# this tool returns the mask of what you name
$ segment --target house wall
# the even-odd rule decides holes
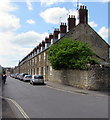
[[[49,75],[49,81],[55,82],[59,82],[59,83],[72,86],[85,89],[98,90],[108,90],[108,86],[110,85],[110,68],[104,67],[100,68],[102,67],[93,67],[92,69],[88,70],[53,70],[51,75]]]
[[[19,65],[14,68],[14,73],[27,73],[32,75],[39,74],[44,76],[45,81],[49,80],[48,79],[48,76],[51,74],[52,70],[52,68],[50,62],[48,61],[48,57],[46,53],[46,51],[42,51],[41,53],[35,56],[30,59],[26,60],[26,61]]]
[[[101,61],[108,61],[109,57],[108,51],[110,46],[93,30],[88,24],[80,24],[77,26],[66,34],[65,37],[71,38],[72,40],[76,40],[81,41],[87,43],[88,43],[89,47],[99,56],[102,58],[98,60]]]

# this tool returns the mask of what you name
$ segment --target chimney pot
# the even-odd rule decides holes
[[[39,46],[40,47],[43,45],[40,43]]]
[[[66,33],[67,32],[67,28],[66,23],[62,23],[64,24],[60,25],[60,33]]]
[[[45,42],[43,40],[41,45],[43,46],[41,47],[45,47]]]
[[[37,49],[40,49],[39,45],[38,47],[37,45]]]
[[[55,38],[53,39],[58,39],[59,29],[55,28],[53,37]]]
[[[45,38],[45,43],[50,43],[50,41],[48,37]]]
[[[51,34],[53,33],[49,34],[49,40],[51,41],[52,38],[53,40],[53,34]]]
[[[76,19],[72,14],[70,19],[69,17],[68,20],[68,30],[70,30],[70,29],[75,27],[76,25]]]
[[[79,23],[81,23],[85,24],[86,23],[87,25],[88,21],[88,9],[87,11],[86,6],[83,6],[82,5],[83,9],[79,9],[78,13],[79,11]],[[81,6],[79,7],[81,8]]]

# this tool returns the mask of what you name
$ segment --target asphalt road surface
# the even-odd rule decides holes
[[[106,95],[98,96],[82,94],[78,93],[79,94],[61,91],[50,87],[46,85],[34,85],[34,86],[26,82],[20,81],[16,79],[9,77],[7,79],[6,85],[3,86],[3,96],[8,103],[15,116],[18,118],[23,118],[27,117],[32,118],[108,118],[108,96]]]

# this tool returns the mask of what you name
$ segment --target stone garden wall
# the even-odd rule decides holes
[[[93,67],[89,70],[53,70],[51,75],[49,75],[49,81],[58,82],[63,84],[72,86],[80,88],[94,90],[98,90],[103,91],[108,90],[110,81],[110,68],[108,67]]]

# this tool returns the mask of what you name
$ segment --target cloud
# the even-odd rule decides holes
[[[59,24],[61,22],[67,22],[67,18],[69,14],[72,15],[70,14],[75,15],[77,15],[77,11],[73,9],[74,10],[67,10],[66,8],[54,7],[53,8],[49,8],[44,11],[40,13],[40,16],[44,19],[46,23],[57,24]]]
[[[1,1],[0,2],[0,13],[4,12],[8,12],[9,13],[10,12],[18,9],[17,6],[13,5],[12,7],[11,0],[3,0]]]
[[[65,2],[67,0],[40,0],[41,4],[41,5],[45,6],[49,6],[59,2]]]
[[[16,63],[18,63],[19,59],[23,58],[26,53],[30,51],[33,48],[23,48],[22,45],[14,44],[13,41],[14,39],[16,43],[18,39],[16,37],[15,31],[21,27],[20,22],[20,18],[19,18],[11,13],[12,12],[18,9],[16,5],[11,3],[10,0],[2,0],[4,1],[0,2],[0,64],[2,64],[2,66],[12,66],[10,67],[15,66]]]
[[[1,65],[6,67],[7,66],[14,66],[15,62],[12,60],[16,60],[14,59],[19,60],[19,57],[18,57],[20,53],[19,48],[19,47],[12,44],[11,45],[11,41],[13,38],[13,33],[11,32],[0,32],[0,61]]]
[[[99,25],[97,24],[93,21],[92,21],[88,23],[90,24],[89,25],[92,27],[97,27]]]
[[[8,1],[10,0],[3,0],[5,1],[1,3],[0,6],[0,31],[6,31],[4,32],[8,31],[12,31],[20,28],[21,24],[20,26],[20,19],[14,15],[9,13],[12,11],[14,11],[18,9],[17,7],[10,5],[12,4]]]
[[[107,29],[107,28],[103,26],[99,31],[98,33],[101,37],[105,39],[106,38],[108,38],[108,32],[110,32],[110,29]]]
[[[109,2],[110,0],[98,0],[101,2]]]
[[[48,36],[48,33],[43,33],[41,34],[34,31],[27,31],[29,32],[25,32],[17,35],[13,38],[12,44],[13,43],[20,46],[25,47],[34,47],[38,44],[47,36]]]
[[[26,2],[28,10],[33,10],[32,4],[33,3],[28,0]]]
[[[35,21],[31,19],[30,19],[26,21],[28,24],[35,24]]]
[[[16,34],[13,32],[0,32],[0,62],[2,66],[15,66],[16,63],[18,63],[18,61],[25,57],[31,50],[32,52],[32,49],[45,39],[46,36],[48,36],[48,33],[44,33],[40,34],[36,32],[32,31],[27,31],[29,32],[19,33],[21,34]]]
[[[18,18],[14,15],[9,14],[5,13],[1,13],[0,16],[0,31],[11,31],[19,29],[21,27],[20,23],[20,19]]]

